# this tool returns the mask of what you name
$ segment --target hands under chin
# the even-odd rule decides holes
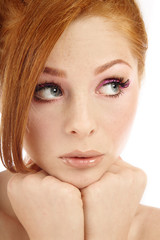
[[[143,171],[132,166],[119,159],[114,163],[106,173],[102,176],[100,180],[80,190],[72,185],[61,181],[58,179],[48,175],[47,173],[42,170],[34,174],[15,174],[10,180],[8,184],[8,195],[12,206],[19,220],[26,230],[31,240],[39,240],[43,239],[48,240],[52,239],[61,240],[127,240],[129,230],[145,188],[146,182],[146,176]]]
[[[130,165],[119,159],[114,163],[106,173],[102,176],[100,180],[81,190],[82,199],[84,208],[84,215],[85,235],[87,240],[127,240],[131,224],[135,215],[145,188],[146,184],[146,177],[145,173],[141,170]]]

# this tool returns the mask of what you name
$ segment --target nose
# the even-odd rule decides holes
[[[66,116],[65,123],[65,132],[70,135],[80,138],[84,138],[85,137],[90,136],[96,133],[97,129],[96,119],[95,119],[93,110],[94,110],[93,102],[92,104],[89,104],[84,98],[78,99],[72,102],[72,104],[70,104],[65,115]]]

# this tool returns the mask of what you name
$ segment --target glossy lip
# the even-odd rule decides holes
[[[74,151],[61,156],[60,157],[64,163],[72,167],[79,168],[86,168],[95,166],[102,160],[103,156],[105,155],[97,151],[93,150],[88,151],[84,152],[78,151],[80,150],[76,150]]]
[[[102,155],[103,155],[103,154],[97,151],[93,150],[83,152],[78,150],[75,150],[75,151],[65,154],[59,157],[62,158],[72,158],[77,157],[85,158],[89,157],[87,158],[96,157]]]

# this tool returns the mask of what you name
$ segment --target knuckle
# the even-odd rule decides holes
[[[128,186],[135,185],[135,184],[140,187],[145,187],[147,182],[147,177],[144,171],[138,168],[134,168],[130,169],[127,169],[124,175],[125,176],[126,176],[126,178],[125,178],[123,179],[124,181]],[[126,179],[127,177],[127,179],[127,182]]]
[[[71,195],[73,198],[73,195],[77,195],[79,194],[80,196],[80,190],[75,187],[69,184],[62,182],[59,180],[51,176],[46,176],[42,181],[42,186],[44,190],[48,189],[48,191],[55,193],[60,196],[64,198],[69,198]]]
[[[21,174],[18,173],[16,174],[14,174],[9,180],[7,186],[8,189],[12,189],[16,184],[18,182],[19,176]]]
[[[45,176],[42,181],[43,184],[46,185],[53,183],[53,177],[51,176]]]
[[[42,181],[42,188],[45,190],[49,190],[47,191],[53,192],[60,196],[65,197],[69,196],[72,192],[74,192],[73,188],[68,184],[63,183],[57,179],[51,176],[46,176]]]
[[[53,191],[57,191],[55,190],[59,188],[58,180],[57,180],[53,177],[49,175],[48,175],[46,176],[42,179],[42,180],[41,184],[43,189],[47,189]]]
[[[133,167],[131,168],[123,169],[121,172],[127,175],[128,177],[135,178],[135,176],[138,177],[140,176],[140,178],[142,174],[143,176],[144,171],[139,168]]]
[[[23,174],[17,173],[13,175],[9,180],[7,184],[7,193],[9,197],[11,195],[15,193],[13,192],[16,192],[18,186],[17,186],[21,181],[22,175]]]
[[[13,178],[15,177],[13,177],[8,181],[7,188],[7,193],[10,194],[13,190],[14,186],[14,182]]]
[[[109,183],[113,185],[112,186],[116,187],[120,185],[121,184],[123,184],[124,180],[122,175],[118,173],[114,174],[110,174],[109,179],[110,180]]]
[[[107,174],[107,178],[111,181],[116,181],[117,178],[119,174],[118,175],[118,171],[117,173],[108,172]]]
[[[121,184],[129,187],[133,184],[134,184],[135,178],[134,171],[132,169],[126,168],[128,169],[123,169],[117,177],[119,177],[119,182],[120,180]]]
[[[26,175],[22,181],[23,185],[29,185],[33,184],[33,183],[35,179],[33,174],[28,174],[30,175]]]
[[[133,170],[131,169],[127,169],[126,175],[127,173],[128,179],[127,180],[129,184],[132,184],[133,183],[135,179],[135,175]]]
[[[139,183],[142,187],[144,186],[145,187],[147,183],[147,176],[145,172],[141,169],[137,169],[136,172],[136,177]]]
[[[28,174],[22,179],[21,184],[21,190],[23,190],[27,193],[31,193],[32,194],[34,193],[34,189],[37,189],[37,179],[35,175],[36,174]]]
[[[127,176],[131,177],[135,174],[134,173],[133,169],[129,168],[126,169],[122,171],[125,173],[126,173]]]

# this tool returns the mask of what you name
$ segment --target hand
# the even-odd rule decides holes
[[[126,163],[119,158],[102,177],[100,180],[81,190],[84,207],[85,229],[85,239],[90,240],[127,240],[130,226],[135,215],[138,207],[146,185],[146,176],[143,171],[130,165]]]
[[[14,211],[18,218],[21,223],[27,232],[31,240],[39,240],[43,239],[48,240],[80,240],[84,239],[84,224],[83,209],[80,191],[72,185],[63,182],[51,176],[48,176],[47,173],[42,170],[34,174],[16,174],[9,180],[7,189],[9,198]]]

